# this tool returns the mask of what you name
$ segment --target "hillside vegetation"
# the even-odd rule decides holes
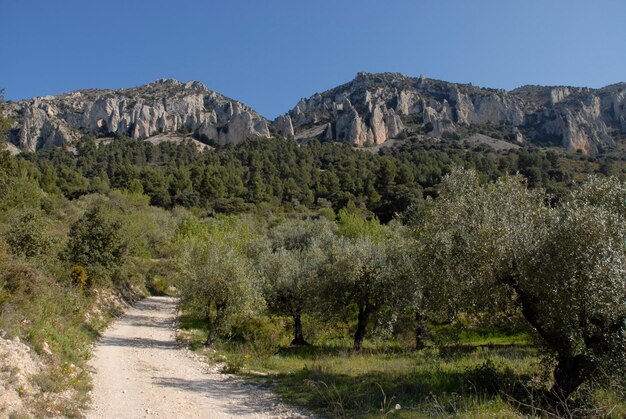
[[[521,177],[505,177],[493,182],[481,182],[476,172],[456,170],[442,180],[437,200],[426,200],[422,210],[409,212],[402,220],[383,225],[352,205],[340,211],[335,222],[333,211],[287,217],[219,216],[209,220],[187,219],[178,230],[176,244],[182,302],[189,316],[183,320],[182,338],[194,344],[219,349],[210,356],[225,363],[225,371],[268,374],[287,398],[337,416],[380,415],[380,411],[405,415],[464,414],[473,415],[494,410],[499,414],[604,415],[625,407],[612,402],[623,397],[625,292],[626,186],[615,178],[591,178],[575,188],[555,206],[547,206],[544,191],[528,188]]]
[[[176,225],[176,217],[170,212],[150,206],[147,197],[121,190],[111,191],[107,195],[92,193],[71,201],[59,193],[49,193],[41,188],[39,170],[29,162],[9,156],[7,152],[0,152],[0,296],[0,374],[0,416],[77,416],[85,406],[90,379],[86,367],[91,345],[111,318],[124,310],[125,304],[138,298],[159,280],[159,266],[152,260],[164,257],[170,239]]]
[[[107,322],[114,294],[130,300],[144,293],[178,293],[183,311],[180,338],[224,365],[225,370],[272,383],[286,401],[305,405],[328,416],[541,415],[623,415],[626,296],[626,189],[623,160],[612,156],[589,157],[539,149],[496,151],[482,145],[467,149],[453,141],[424,142],[413,139],[374,154],[338,144],[313,141],[306,145],[280,139],[256,140],[200,152],[193,144],[151,143],[120,137],[106,144],[86,139],[74,150],[53,148],[16,156],[0,151],[0,328],[4,340],[25,342],[45,365],[26,387],[11,386],[20,366],[3,364],[4,389],[15,393],[36,416],[77,415],[84,406],[89,379],[84,369],[90,345]]]

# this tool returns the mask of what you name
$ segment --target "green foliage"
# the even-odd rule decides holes
[[[283,317],[259,315],[252,318],[240,320],[232,328],[229,337],[229,341],[244,347],[258,357],[270,357],[280,351],[281,347],[287,345],[292,342],[292,338],[286,326],[287,321]]]
[[[555,373],[559,385],[566,388],[554,390],[564,391],[592,378],[619,377],[626,375],[626,361],[622,355],[626,344],[626,302],[623,297],[626,293],[626,184],[614,178],[593,178],[573,190],[569,199],[555,211],[533,258],[525,261],[520,270],[520,278],[514,286],[519,295],[542,303],[530,303],[528,310],[533,312],[537,318],[535,326],[550,349],[556,352],[558,362]],[[580,375],[579,379],[571,375]]]
[[[520,173],[528,179],[531,187],[544,187],[559,199],[579,173],[597,170],[619,174],[624,171],[624,163],[608,155],[594,158],[587,169],[579,165],[579,156],[560,156],[551,151],[521,149],[499,152],[487,148],[467,149],[460,142],[444,140],[436,142],[411,139],[398,146],[382,148],[377,154],[356,150],[344,144],[312,141],[304,146],[285,139],[254,140],[235,145],[220,146],[209,152],[201,152],[191,143],[176,144],[164,142],[157,145],[120,136],[110,143],[97,145],[87,137],[77,145],[77,155],[62,149],[39,150],[36,155],[20,157],[35,162],[43,174],[38,180],[46,192],[60,191],[69,198],[75,198],[90,192],[106,193],[109,189],[124,189],[149,196],[151,204],[170,209],[176,206],[197,207],[210,212],[237,214],[253,211],[256,205],[267,204],[274,208],[295,208],[302,206],[313,209],[330,205],[335,212],[352,203],[373,213],[384,223],[413,205],[421,205],[425,195],[435,194],[441,179],[455,167],[472,168],[479,172],[483,179],[494,179],[505,174]]]
[[[122,232],[122,223],[106,213],[102,205],[95,204],[86,211],[84,215],[73,224],[70,228],[67,246],[63,254],[63,258],[73,265],[80,265],[86,267],[92,280],[96,279],[106,281],[107,276],[119,269],[124,263],[127,252],[127,243]]]
[[[504,178],[493,183],[479,184],[475,173],[457,172],[445,180],[439,197],[430,207],[426,222],[420,232],[427,260],[425,270],[440,283],[442,300],[469,311],[482,310],[506,311],[516,305],[528,323],[538,333],[545,348],[554,353],[557,362],[554,374],[554,384],[549,397],[563,401],[584,383],[608,374],[624,375],[623,357],[615,356],[624,346],[624,331],[626,282],[625,215],[626,189],[618,179],[592,179],[575,191],[563,205],[555,208],[546,207],[541,192],[528,189],[519,178]],[[619,368],[605,361],[618,361]]]
[[[373,155],[341,144],[315,142],[298,146],[295,142],[273,139],[220,147],[202,154],[191,144],[158,144],[119,138],[109,144],[79,142],[76,154],[58,147],[16,157],[0,152],[0,232],[7,242],[0,245],[0,328],[25,337],[36,346],[46,340],[63,360],[82,358],[81,346],[93,338],[94,331],[78,330],[96,292],[80,292],[84,286],[97,290],[103,286],[145,285],[154,293],[170,292],[170,283],[180,290],[182,308],[203,322],[202,340],[217,347],[234,344],[246,353],[229,358],[231,370],[245,372],[248,365],[283,373],[284,388],[297,388],[299,400],[330,401],[342,414],[389,413],[393,396],[418,404],[424,415],[478,413],[453,407],[458,400],[443,393],[462,392],[463,403],[484,399],[504,409],[500,394],[511,392],[508,368],[515,370],[514,382],[528,371],[529,356],[518,366],[514,356],[490,364],[479,348],[503,342],[513,345],[530,340],[518,327],[523,322],[556,365],[552,391],[562,399],[593,381],[607,389],[624,375],[624,258],[626,199],[623,179],[588,176],[594,172],[623,175],[620,160],[559,155],[541,150],[521,150],[498,153],[490,149],[469,150],[454,142],[407,141]],[[410,334],[421,335],[424,353],[393,359],[394,350],[409,348]],[[480,335],[465,358],[469,336],[485,324],[498,336]],[[296,343],[322,343],[322,347],[287,348],[292,320]],[[245,357],[249,353],[261,359],[265,367]],[[348,356],[350,334],[353,348],[362,352]],[[77,287],[67,287],[68,272]],[[177,275],[170,275],[170,263],[177,266]],[[59,261],[57,247],[65,249]]]
[[[96,333],[84,324],[84,314],[88,307],[88,302],[85,296],[74,289],[58,282],[44,272],[31,266],[27,262],[9,255],[4,246],[0,246],[0,329],[9,338],[18,337],[41,354],[47,367],[36,379],[35,383],[41,391],[48,391],[73,393],[74,389],[87,385],[87,375],[75,375],[76,367],[68,367],[72,364],[82,367],[87,360],[89,344],[96,338]],[[63,406],[45,406],[46,414],[55,414],[61,409],[74,415],[78,413],[81,406],[81,394],[73,398],[64,398]],[[45,346],[46,352],[41,351]]]
[[[151,206],[147,196],[118,190],[109,192],[107,206],[111,212],[113,217],[121,223],[124,239],[127,244],[128,255],[149,259],[163,257],[169,254],[169,247],[177,225],[176,216],[163,209]]]
[[[91,345],[98,337],[98,333],[106,324],[116,306],[101,306],[112,294],[119,293],[132,300],[142,288],[152,266],[148,259],[169,257],[170,247],[179,211],[170,212],[149,206],[149,197],[109,189],[108,196],[88,195],[70,201],[63,196],[57,184],[56,169],[52,164],[45,164],[40,168],[29,160],[35,158],[31,153],[14,157],[0,151],[0,234],[3,239],[0,243],[0,333],[6,338],[18,337],[40,355],[46,366],[38,376],[29,378],[36,392],[40,392],[34,411],[34,416],[81,416],[89,385],[86,363]],[[58,257],[62,254],[93,265],[71,266],[77,263]],[[63,398],[48,397],[47,392],[63,393]],[[116,287],[103,291],[103,285]],[[159,275],[167,275],[165,267]],[[90,292],[82,292],[86,286]]]
[[[277,226],[269,232],[270,244],[269,248],[259,257],[261,269],[264,276],[264,296],[271,314],[275,314],[292,316],[294,320],[294,344],[305,344],[301,321],[302,315],[311,311],[317,303],[315,296],[315,290],[322,280],[322,268],[326,260],[325,249],[332,237],[332,228],[329,222],[322,220],[297,220],[285,222]]]
[[[76,265],[71,268],[70,275],[71,280],[73,285],[80,288],[84,288],[88,286],[88,277],[87,272],[83,266]]]
[[[221,370],[222,373],[227,374],[235,374],[239,373],[244,365],[244,358],[236,354],[227,359],[224,365]]]
[[[336,217],[336,215],[332,208],[321,208],[318,213],[319,213],[320,217],[322,217],[330,221],[335,221]]]
[[[36,173],[30,171],[34,168],[29,163],[16,161],[12,158],[5,155],[6,160],[2,162],[4,153],[0,152],[0,194],[3,198],[0,201],[0,215],[12,209],[40,208],[44,195],[38,184],[36,177]]]
[[[147,285],[149,292],[153,295],[161,295],[159,296],[167,295],[171,295],[172,293],[170,289],[171,285],[167,279],[162,277],[154,277]]]
[[[389,240],[372,240],[376,235],[360,236],[353,241],[340,236],[327,246],[327,262],[323,269],[323,278],[318,291],[322,297],[318,307],[323,312],[347,315],[351,311],[355,312],[358,320],[354,337],[354,349],[360,351],[371,316],[386,312],[391,320],[407,303],[407,298],[413,295],[410,282],[403,280],[406,276],[408,266],[400,261],[391,251],[394,247]]]
[[[6,240],[10,247],[12,254],[21,255],[27,257],[33,257],[48,252],[53,241],[46,229],[46,225],[45,220],[39,211],[28,210],[11,226],[6,235]]]
[[[365,237],[374,241],[379,241],[383,239],[386,231],[377,218],[367,219],[355,208],[354,209],[344,208],[339,211],[338,218],[338,234],[353,241]]]
[[[144,193],[143,185],[141,183],[138,179],[133,179],[130,183],[129,187],[128,188],[129,192],[133,194],[138,194],[140,195]]]
[[[261,297],[260,284],[256,281],[253,268],[245,255],[251,236],[244,223],[240,224],[232,217],[208,222],[197,236],[184,238],[178,242],[178,261],[180,272],[180,281],[177,285],[180,290],[181,304],[191,312],[206,320],[209,332],[205,344],[210,347],[223,331],[237,319],[248,316],[263,307],[263,301]]]

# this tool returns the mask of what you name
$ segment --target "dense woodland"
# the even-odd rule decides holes
[[[89,343],[106,321],[94,322],[91,309],[102,302],[102,290],[115,290],[129,296],[144,293],[176,293],[203,346],[222,348],[244,347],[266,362],[290,346],[321,356],[332,347],[346,347],[346,337],[352,354],[401,347],[403,359],[420,359],[420,352],[441,358],[451,343],[441,337],[488,330],[502,336],[523,335],[549,371],[519,393],[517,372],[506,376],[488,360],[465,371],[448,392],[490,394],[520,413],[529,406],[554,415],[600,413],[617,408],[609,401],[624,398],[626,293],[626,187],[623,160],[612,156],[591,157],[543,149],[496,151],[486,146],[467,148],[454,141],[407,140],[404,144],[374,153],[335,143],[313,141],[304,145],[285,139],[258,140],[200,151],[191,143],[152,143],[120,137],[109,141],[87,138],[73,149],[56,148],[15,156],[0,151],[0,329],[12,336],[19,336],[41,353],[50,348],[53,379],[40,385],[40,392],[59,393],[88,379],[79,372],[67,374],[69,363],[83,369]],[[417,407],[427,397],[422,389],[378,381],[378,387]],[[315,405],[324,414],[341,416],[324,395]],[[342,401],[350,416],[365,412],[363,403]],[[57,414],[74,414],[81,408],[78,401],[74,408],[55,406]],[[308,371],[339,383],[341,378]]]
[[[443,176],[455,166],[476,170],[483,179],[493,180],[503,175],[519,173],[527,178],[530,187],[543,187],[557,200],[578,176],[597,172],[606,175],[624,175],[626,162],[615,157],[591,157],[580,155],[568,155],[558,150],[525,149],[497,152],[484,145],[468,149],[455,141],[441,141],[413,139],[398,147],[384,148],[375,154],[338,143],[313,141],[304,146],[290,140],[252,140],[236,146],[231,145],[201,152],[191,143],[176,144],[164,142],[158,145],[121,137],[107,143],[86,139],[73,151],[55,148],[22,157],[36,166],[31,170],[45,192],[60,193],[71,199],[93,192],[106,192],[112,188],[141,191],[149,196],[152,205],[167,208],[178,206],[203,209],[210,213],[239,213],[252,211],[256,206],[268,207],[309,208],[332,207],[336,212],[351,202],[372,212],[385,223],[413,204],[418,204],[427,196],[436,196],[436,188]]]

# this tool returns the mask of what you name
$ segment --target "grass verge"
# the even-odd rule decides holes
[[[399,341],[388,342],[372,340],[366,342],[364,350],[359,353],[352,352],[350,340],[331,333],[317,335],[314,345],[303,347],[288,347],[289,335],[284,321],[266,319],[220,341],[213,350],[202,347],[206,334],[202,321],[184,316],[179,321],[179,337],[193,349],[207,355],[211,362],[221,363],[224,372],[235,373],[269,386],[288,404],[305,407],[318,414],[328,417],[431,417],[436,416],[497,417],[515,417],[520,416],[503,395],[520,383],[529,383],[541,369],[540,356],[525,335],[507,336],[475,332],[462,337],[455,343],[439,348],[431,347],[418,352],[411,351]],[[267,326],[272,322],[275,328]]]

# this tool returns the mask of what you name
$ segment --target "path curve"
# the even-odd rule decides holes
[[[180,348],[175,339],[173,326],[176,314],[176,299],[168,297],[149,297],[139,302],[106,331],[96,347],[90,366],[93,371],[92,409],[87,414],[87,418],[144,418],[149,417],[172,418],[228,418],[235,417],[258,418],[290,418],[303,416],[285,407],[268,391],[234,376],[221,374],[192,356],[190,351]]]

